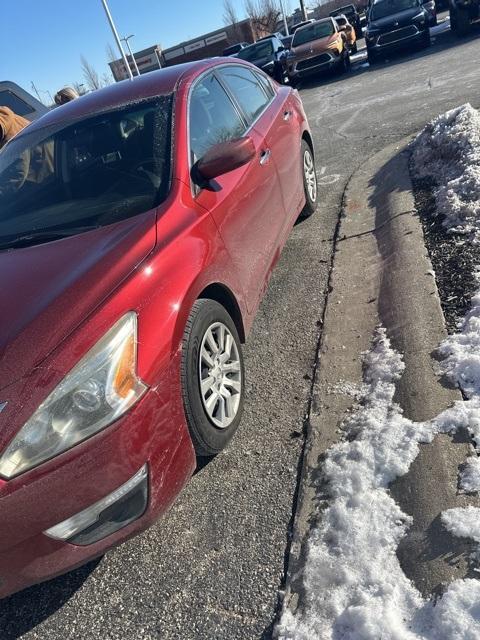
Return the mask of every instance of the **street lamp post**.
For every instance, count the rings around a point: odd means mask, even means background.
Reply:
[[[283,18],[285,33],[286,36],[289,36],[289,32],[286,14],[285,9],[284,0],[280,0],[280,5],[283,17]]]
[[[300,6],[303,17],[303,20],[307,21],[307,13],[304,0],[300,0]]]
[[[125,43],[127,47],[135,69],[138,76],[140,75],[140,72],[135,58],[129,43],[129,39],[134,37],[134,34],[131,34],[131,35],[121,38],[121,41]]]
[[[108,7],[107,0],[101,0],[103,6],[113,34],[120,53],[126,68],[130,80],[133,80],[133,75],[128,62],[124,51],[122,47],[120,39],[111,15],[110,11]]]

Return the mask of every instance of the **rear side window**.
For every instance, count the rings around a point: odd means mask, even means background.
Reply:
[[[35,109],[34,108],[11,91],[9,90],[0,91],[0,105],[10,108],[16,114],[20,116],[25,116],[34,113]]]
[[[213,145],[241,137],[246,129],[245,123],[227,94],[215,76],[210,74],[195,85],[191,94],[189,112],[190,147],[193,163],[203,156]]]
[[[273,95],[268,95],[263,88],[261,83],[257,75],[248,69],[239,65],[221,69],[220,74],[225,83],[242,109],[249,125],[255,120],[271,101]]]
[[[116,222],[146,212],[165,199],[170,187],[171,125],[172,96],[163,96],[151,102],[145,102],[90,117],[67,125],[58,125],[20,135],[7,144],[0,154],[0,249],[27,246],[55,236],[70,235]]]
[[[266,94],[268,98],[273,98],[275,94],[272,84],[268,77],[260,73],[255,73],[255,76],[262,87]]]

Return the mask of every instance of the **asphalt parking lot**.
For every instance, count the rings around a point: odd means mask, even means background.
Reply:
[[[479,107],[478,32],[460,41],[453,38],[446,21],[433,31],[434,43],[430,50],[403,54],[370,69],[362,51],[354,58],[350,74],[310,82],[300,89],[315,138],[321,204],[315,216],[295,227],[271,282],[246,348],[247,406],[242,426],[228,450],[199,470],[167,516],[148,531],[93,564],[43,585],[34,587],[0,602],[0,640],[18,638],[81,639],[251,639],[270,638],[282,588],[292,514],[295,504],[298,471],[303,445],[304,421],[308,411],[313,369],[328,288],[328,277],[342,197],[349,176],[369,155],[421,128],[432,117],[465,101]]]

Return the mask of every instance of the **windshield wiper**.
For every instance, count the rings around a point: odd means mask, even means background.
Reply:
[[[64,238],[75,235],[98,228],[98,226],[91,225],[93,226],[79,227],[75,227],[57,230],[48,230],[31,233],[9,239],[4,241],[0,241],[0,251],[10,249],[19,248],[23,248]]]

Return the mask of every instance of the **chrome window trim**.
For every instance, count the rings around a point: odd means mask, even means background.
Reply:
[[[235,110],[246,127],[243,136],[247,135],[262,116],[275,99],[278,93],[267,74],[264,74],[259,68],[252,69],[245,64],[228,62],[211,67],[203,72],[194,80],[189,88],[187,100],[187,120],[188,162],[189,175],[192,198],[195,200],[203,189],[196,189],[197,185],[192,181],[191,174],[193,166],[192,160],[190,130],[190,106],[192,94],[197,84],[206,78],[210,74],[214,75],[222,87]],[[264,108],[257,116],[253,122],[249,125],[244,113],[237,101],[222,79],[215,71],[227,68],[234,68],[239,66],[248,69],[254,74],[257,73],[263,74],[269,81],[273,91],[273,94]],[[265,95],[267,94],[260,83],[260,86]]]

